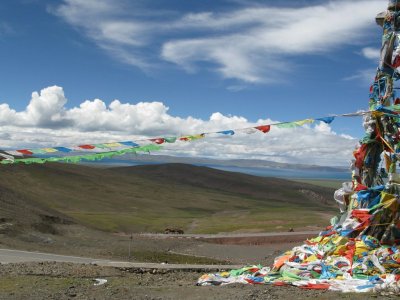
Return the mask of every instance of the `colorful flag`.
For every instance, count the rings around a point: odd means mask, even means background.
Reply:
[[[334,121],[335,117],[333,116],[331,116],[329,117],[318,118],[314,120],[321,121],[327,124],[331,124]]]
[[[157,144],[162,144],[166,141],[165,140],[164,138],[154,138],[156,139],[151,139],[149,140]]]
[[[20,150],[15,150],[18,152],[25,155],[31,155],[34,153],[26,149],[22,149]]]
[[[79,145],[78,147],[82,149],[90,150],[95,148],[95,146],[86,144],[84,145]]]
[[[56,150],[61,152],[68,153],[72,151],[73,150],[65,147],[54,147],[55,150],[56,148]]]
[[[268,133],[270,131],[271,127],[270,125],[260,125],[262,126],[253,127],[256,129],[264,133]]]
[[[120,142],[120,144],[127,146],[135,147],[139,147],[139,144],[136,143],[131,141],[126,141],[124,142]]]
[[[225,135],[233,135],[236,133],[232,130],[224,130],[226,131],[221,131],[217,132],[217,133]]]
[[[164,137],[165,142],[170,143],[175,143],[177,139],[177,137]]]

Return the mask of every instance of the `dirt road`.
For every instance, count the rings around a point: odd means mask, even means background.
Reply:
[[[80,264],[90,264],[105,267],[111,267],[135,269],[146,269],[169,270],[189,270],[206,272],[231,269],[242,267],[239,265],[205,265],[183,264],[169,264],[147,263],[128,262],[120,261],[104,260],[73,256],[69,256],[46,253],[24,251],[7,249],[0,249],[0,263],[4,264],[15,263],[45,262],[60,262]]]

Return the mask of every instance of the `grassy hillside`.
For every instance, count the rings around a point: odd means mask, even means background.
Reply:
[[[22,224],[29,222],[42,226],[49,223],[48,216],[56,216],[53,222],[77,222],[95,228],[107,231],[142,232],[146,231],[161,232],[167,227],[181,227],[187,232],[198,233],[208,233],[238,231],[269,231],[286,230],[291,227],[300,228],[310,225],[319,226],[326,225],[329,217],[337,212],[332,199],[333,189],[302,183],[272,178],[265,178],[181,164],[172,164],[101,169],[78,165],[46,164],[47,165],[5,166],[0,167],[0,219],[13,218]]]
[[[314,185],[319,186],[332,188],[336,190],[342,186],[343,180],[331,179],[295,179],[293,181],[311,184]],[[347,180],[350,181],[350,180],[351,179]]]

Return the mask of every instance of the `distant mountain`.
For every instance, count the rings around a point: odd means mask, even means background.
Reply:
[[[239,159],[223,160],[206,158],[179,157],[163,155],[152,155],[144,154],[142,155],[127,155],[119,158],[120,160],[124,160],[136,162],[151,163],[181,163],[198,165],[222,166],[252,168],[267,168],[284,169],[307,170],[327,171],[336,172],[347,172],[349,167],[336,167],[324,166],[301,164],[293,164],[276,162],[264,160],[248,159]]]

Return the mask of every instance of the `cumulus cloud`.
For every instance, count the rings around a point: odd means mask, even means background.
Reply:
[[[69,121],[66,117],[66,112],[63,106],[66,104],[67,100],[61,87],[53,86],[42,90],[40,94],[37,92],[33,92],[31,100],[25,110],[21,112],[17,112],[10,108],[8,104],[0,104],[0,125],[12,124],[18,126],[50,127],[60,127],[68,125]]]
[[[62,4],[55,7],[51,11],[91,39],[100,47],[117,59],[147,71],[165,62],[174,64],[189,72],[195,72],[206,65],[207,70],[212,70],[225,79],[233,79],[247,83],[270,83],[282,80],[286,71],[294,68],[293,58],[303,55],[327,53],[333,49],[347,45],[359,44],[368,33],[368,28],[374,26],[375,13],[386,8],[386,2],[379,0],[358,0],[354,1],[334,0],[306,6],[294,7],[278,7],[271,4],[261,3],[255,6],[241,4],[233,8],[195,12],[170,12],[166,7],[155,11],[146,6],[146,2],[131,2],[119,0],[65,0]],[[370,56],[375,54],[366,48],[365,53]]]
[[[53,86],[34,93],[25,110],[16,111],[7,104],[0,104],[0,136],[2,140],[2,147],[11,148],[22,148],[60,146],[72,146],[82,143],[97,143],[130,140],[136,141],[145,138],[192,134],[250,127],[262,124],[269,124],[277,122],[276,120],[262,119],[252,122],[241,116],[227,116],[215,111],[207,120],[190,116],[183,118],[169,114],[168,109],[162,102],[121,103],[118,99],[108,104],[99,99],[85,100],[78,107],[67,108],[67,99],[62,88],[57,86]],[[345,165],[350,158],[352,150],[357,141],[352,137],[337,135],[326,123],[316,123],[316,125],[292,129],[280,129],[274,126],[268,134],[257,132],[250,134],[237,132],[233,137],[217,136],[206,138],[193,142],[179,142],[166,146],[165,154],[177,155],[198,156],[224,159],[235,158],[243,158],[264,159],[276,161],[326,165]]]

